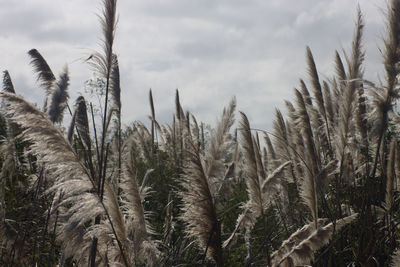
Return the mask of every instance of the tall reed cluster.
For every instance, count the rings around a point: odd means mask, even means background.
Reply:
[[[1,139],[0,220],[0,266],[169,266],[186,265],[229,266],[400,266],[398,242],[400,176],[399,129],[400,118],[395,108],[399,95],[400,33],[400,0],[391,0],[387,14],[387,31],[382,50],[385,77],[377,84],[363,78],[365,52],[362,44],[364,25],[362,13],[358,10],[351,52],[335,52],[334,60],[335,72],[328,80],[321,79],[311,49],[306,47],[307,79],[300,79],[293,101],[286,101],[287,111],[276,110],[272,131],[253,129],[247,115],[241,111],[236,123],[236,98],[231,99],[214,129],[198,121],[193,113],[184,110],[177,90],[172,124],[158,124],[152,90],[149,91],[150,115],[149,127],[139,120],[123,128],[120,77],[118,58],[113,48],[117,17],[117,0],[103,0],[104,8],[100,18],[103,34],[102,50],[94,53],[86,60],[101,79],[99,103],[93,103],[82,96],[69,106],[69,74],[66,66],[58,77],[36,48],[28,52],[39,85],[45,92],[43,107],[33,106],[16,93],[10,74],[4,71],[0,128]],[[69,121],[69,126],[64,128],[63,121]]]

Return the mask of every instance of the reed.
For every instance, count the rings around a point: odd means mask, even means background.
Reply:
[[[398,240],[400,176],[399,127],[400,117],[395,107],[399,93],[400,0],[391,0],[387,11],[387,32],[382,48],[384,79],[378,84],[364,79],[364,16],[357,10],[355,28],[350,53],[335,51],[333,60],[334,72],[331,78],[321,78],[311,48],[306,48],[307,79],[300,79],[292,101],[285,100],[287,112],[276,109],[272,131],[255,129],[245,113],[240,111],[240,121],[235,124],[236,98],[231,99],[214,128],[206,124],[184,107],[177,89],[175,95],[175,110],[170,123],[160,124],[156,117],[157,98],[149,91],[150,114],[148,122],[137,121],[123,125],[121,74],[119,60],[114,49],[114,40],[118,18],[116,0],[103,0],[103,13],[99,16],[103,34],[101,51],[93,53],[87,60],[104,82],[100,108],[80,95],[69,110],[69,73],[67,67],[56,77],[42,55],[35,48],[28,52],[39,86],[44,89],[44,107],[40,110],[17,94],[10,73],[4,70],[0,128],[0,265],[9,266],[145,266],[185,266],[189,265],[226,266],[297,266],[302,265],[325,266],[399,266]],[[71,120],[68,129],[64,131],[64,120]]]

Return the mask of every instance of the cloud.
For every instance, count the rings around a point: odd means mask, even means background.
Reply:
[[[271,129],[275,107],[284,109],[283,99],[291,99],[300,77],[307,79],[305,59],[305,47],[310,44],[321,78],[329,78],[333,73],[333,58],[335,50],[350,49],[356,13],[357,1],[341,0],[323,0],[319,1],[303,0],[250,0],[196,0],[190,1],[182,0],[166,1],[160,0],[138,1],[118,1],[119,22],[115,42],[115,50],[119,57],[121,76],[124,123],[145,119],[150,112],[148,104],[148,90],[152,87],[158,119],[163,123],[171,121],[174,105],[175,89],[179,88],[184,108],[193,112],[199,119],[212,124],[230,99],[236,94],[239,109],[247,113],[256,128]],[[72,102],[82,89],[85,81],[91,77],[92,70],[79,59],[87,57],[92,51],[100,48],[101,32],[96,14],[101,13],[101,1],[83,0],[64,1],[60,0],[0,1],[0,33],[1,69],[9,69],[18,87],[29,88],[20,90],[32,100],[42,104],[41,94],[31,91],[37,87],[25,52],[34,47],[45,56],[56,74],[67,62],[70,68]],[[382,8],[385,4],[379,0],[360,1],[361,9],[365,12],[366,30],[364,46],[367,50],[366,75],[374,80],[381,67],[379,49],[383,33]]]

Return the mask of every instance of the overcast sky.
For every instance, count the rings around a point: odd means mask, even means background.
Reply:
[[[254,128],[270,129],[275,108],[284,109],[283,99],[291,100],[299,78],[307,78],[305,58],[305,49],[308,44],[313,53],[321,79],[332,77],[334,50],[350,49],[358,3],[363,11],[366,26],[365,31],[364,46],[367,51],[365,69],[367,79],[375,80],[382,67],[379,49],[382,45],[381,37],[385,34],[384,21],[386,1],[380,0],[164,0],[118,0],[119,20],[114,49],[119,57],[121,76],[123,121],[127,123],[137,120],[145,120],[150,112],[148,101],[148,90],[152,87],[157,117],[163,123],[171,121],[174,105],[175,89],[179,89],[183,107],[196,115],[199,120],[212,124],[233,96],[237,97],[238,109],[247,113]],[[36,47],[45,58],[55,74],[60,73],[64,64],[68,64],[71,78],[70,93],[72,103],[83,89],[85,81],[92,77],[92,70],[81,60],[88,56],[93,49],[99,49],[101,34],[97,14],[101,13],[102,1],[86,0],[0,0],[0,70],[9,70],[18,94],[41,105],[44,93],[37,85],[26,51]]]

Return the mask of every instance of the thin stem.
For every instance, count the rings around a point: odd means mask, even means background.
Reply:
[[[97,158],[99,159],[99,153],[98,140],[97,136],[96,123],[95,123],[93,107],[92,103],[90,101],[90,105],[92,121],[94,132],[95,139],[96,153]]]

